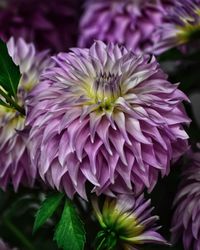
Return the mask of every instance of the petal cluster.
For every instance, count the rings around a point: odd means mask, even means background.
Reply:
[[[32,167],[28,151],[29,151],[29,146],[28,139],[29,129],[25,125],[25,117],[13,108],[9,107],[0,106],[0,187],[5,190],[10,181],[16,191],[21,183],[28,185],[32,185],[37,171]],[[23,106],[28,92],[38,83],[39,75],[49,62],[47,58],[47,52],[43,52],[36,54],[33,44],[26,44],[24,40],[20,39],[15,42],[13,38],[11,38],[7,45],[10,56],[11,56],[16,64],[19,65],[22,76],[19,85],[17,96],[19,105]]]
[[[30,43],[26,43],[24,39],[20,38],[16,40],[12,37],[11,37],[7,43],[8,52],[12,59],[16,65],[19,65],[20,72],[22,76],[20,81],[19,88],[24,89],[25,93],[30,91],[38,82],[40,76],[46,67],[46,66],[51,67],[51,63],[49,58],[49,54],[47,50],[45,50],[41,52],[37,52],[36,48],[35,48],[34,44]],[[19,91],[18,95],[20,95],[22,91]]]
[[[195,47],[199,47],[198,43],[200,38],[200,0],[188,0],[184,1],[177,0],[175,6],[168,11],[168,17],[160,28],[156,31],[158,38],[158,42],[155,44],[153,49],[155,53],[159,54],[171,48],[178,46],[184,51],[187,51],[191,48],[183,46],[190,42],[194,42],[198,39],[198,42],[194,43]]]
[[[146,186],[150,191],[156,183],[160,172],[163,176],[170,172],[170,161],[178,159],[187,149],[187,135],[182,125],[189,122],[189,118],[185,114],[182,102],[188,98],[174,85],[168,82],[166,76],[159,67],[155,59],[148,56],[137,56],[123,47],[111,44],[107,45],[102,42],[95,42],[90,49],[74,49],[69,53],[62,53],[54,58],[55,66],[45,72],[40,83],[30,94],[27,100],[28,112],[27,124],[31,126],[30,137],[32,141],[32,147],[31,151],[33,164],[37,167],[43,180],[60,190],[64,190],[70,198],[77,192],[85,198],[85,184],[88,183],[99,196],[102,192],[112,196],[116,193],[139,192]]]
[[[153,44],[157,42],[157,38],[154,33],[156,29],[161,26],[165,17],[165,8],[169,7],[172,1],[154,1],[138,0],[140,1],[126,0],[123,1],[117,0],[112,1],[102,0],[93,1],[89,0],[85,7],[85,12],[80,23],[80,31],[79,46],[84,47],[90,46],[94,40],[101,40],[105,42],[111,42],[125,45],[127,48],[132,49],[135,53],[151,51]]]
[[[38,50],[50,49],[54,52],[62,51],[66,51],[70,46],[75,46],[77,38],[79,12],[82,0],[41,0],[7,0],[4,4],[0,5],[0,37],[7,41],[11,36],[18,38],[22,37],[28,42],[33,42]]]
[[[186,250],[200,250],[200,152],[190,153],[189,164],[185,169],[182,176],[182,181],[174,202],[175,209],[172,222],[172,241],[175,242],[181,238],[183,242],[184,248]]]
[[[18,250],[16,248],[12,249],[0,238],[0,249],[3,250]]]
[[[144,244],[150,243],[159,244],[167,244],[167,242],[157,231],[159,227],[155,224],[159,218],[158,216],[152,216],[152,209],[150,200],[145,200],[143,195],[138,196],[140,197],[135,198],[131,195],[119,195],[116,199],[110,198],[106,198],[103,206],[102,211],[98,204],[96,198],[92,201],[95,214],[99,222],[102,229],[97,237],[97,241],[103,242],[102,239],[104,240],[105,247],[101,249],[107,249],[106,244],[110,245],[109,241],[110,242],[115,242],[115,246],[120,244],[122,248],[127,250],[132,249],[137,250],[139,245]]]

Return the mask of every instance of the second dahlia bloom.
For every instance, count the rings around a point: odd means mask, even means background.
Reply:
[[[81,0],[12,0],[5,0],[3,5],[0,2],[0,37],[6,40],[12,36],[17,39],[22,37],[28,42],[34,43],[37,49],[42,50],[46,49],[50,49],[54,52],[67,51],[69,47],[72,47],[76,45],[77,35],[78,35],[79,11],[81,4]]]
[[[154,34],[156,29],[162,25],[165,15],[165,7],[169,6],[171,1],[167,1],[163,0],[159,1],[133,0],[98,0],[96,1],[90,0],[86,2],[85,12],[80,23],[80,27],[79,46],[84,47],[90,46],[94,40],[101,40],[105,42],[110,42],[122,44],[135,52],[151,52],[152,45],[158,40]]]
[[[20,183],[31,185],[33,184],[36,173],[36,169],[32,168],[28,150],[29,146],[27,138],[28,138],[28,128],[25,127],[25,116],[24,116],[13,108],[0,105],[0,187],[5,190],[8,184],[12,183],[16,191]],[[14,62],[19,65],[21,74],[22,74],[18,89],[17,98],[18,104],[23,107],[27,94],[38,82],[39,77],[41,73],[47,65],[49,66],[49,60],[47,57],[48,52],[42,52],[37,54],[33,44],[28,44],[22,39],[20,39],[15,42],[12,37],[7,44],[8,51]]]
[[[17,250],[16,248],[12,248],[12,249],[0,238],[0,250]]]
[[[157,30],[158,41],[155,45],[154,52],[159,54],[171,48],[179,46],[183,51],[191,48],[185,47],[188,43],[198,39],[198,42],[196,42],[194,47],[199,48],[200,38],[200,0],[188,0],[182,1],[178,0],[173,8],[171,8],[168,14],[168,18],[165,23],[161,27],[161,28]]]
[[[86,181],[92,184],[97,194],[105,193],[112,196],[114,193],[139,192],[146,186],[150,191],[156,183],[159,172],[164,176],[170,172],[170,160],[175,160],[183,154],[187,148],[187,135],[182,125],[189,122],[189,118],[185,114],[182,102],[188,98],[174,85],[168,82],[166,76],[159,67],[155,59],[148,56],[137,56],[123,47],[111,44],[107,45],[102,42],[98,41],[89,49],[74,49],[69,53],[62,53],[54,58],[56,65],[44,74],[40,83],[30,94],[27,100],[28,110],[28,118],[27,122],[31,127],[30,137],[34,146],[31,151],[33,164],[37,167],[42,178],[52,186],[65,191],[71,198],[76,191],[84,198]]]
[[[181,238],[183,242],[184,248],[186,250],[200,250],[200,153],[194,153],[190,154],[190,159],[189,165],[184,171],[182,176],[182,180],[178,194],[176,195],[174,203],[175,209],[172,222],[172,242],[176,242]]]
[[[115,246],[122,246],[118,249],[130,250],[132,249],[136,250],[140,248],[138,246],[151,243],[156,244],[168,244],[167,242],[157,231],[159,227],[156,224],[159,217],[151,215],[152,209],[150,200],[145,200],[143,195],[136,198],[130,195],[119,195],[116,199],[106,198],[102,210],[99,206],[95,198],[92,202],[94,211],[97,218],[101,227],[101,230],[98,234],[96,239],[97,243],[101,244],[101,249],[116,249]]]

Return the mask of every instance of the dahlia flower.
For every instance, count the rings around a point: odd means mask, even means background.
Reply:
[[[182,1],[178,0],[180,1],[176,1],[176,5],[169,11],[165,24],[162,25],[160,29],[157,30],[156,34],[159,38],[158,37],[158,42],[154,47],[154,53],[159,54],[169,49],[180,45],[183,51],[188,48],[182,46],[199,39],[200,40],[200,0],[188,0]],[[194,46],[199,48],[199,43]]]
[[[16,248],[12,248],[12,249],[0,238],[0,250],[17,250]]]
[[[0,4],[0,37],[7,41],[12,35],[16,38],[22,37],[28,42],[33,42],[39,50],[47,49],[51,49],[52,52],[65,51],[70,47],[75,46],[77,38],[78,23],[80,0],[41,0],[8,0],[1,6]]]
[[[20,182],[27,184],[32,185],[36,174],[36,169],[32,168],[28,151],[29,146],[27,141],[28,133],[28,128],[25,128],[25,117],[13,108],[6,107],[1,105],[0,108],[0,187],[5,190],[10,181],[13,185],[15,190],[17,190]],[[12,37],[7,44],[8,50],[10,55],[15,63],[19,65],[22,76],[20,81],[17,95],[18,99],[18,104],[23,107],[24,101],[27,95],[31,88],[37,84],[39,76],[42,71],[47,64],[49,64],[49,59],[46,59],[47,55],[47,52],[43,52],[36,54],[35,47],[31,44],[26,44],[24,40],[19,38],[16,43]]]
[[[110,198],[106,198],[101,213],[101,210],[98,204],[96,198],[92,201],[95,214],[98,220],[102,230],[98,234],[96,240],[98,244],[99,241],[102,245],[102,249],[113,249],[119,244],[123,249],[128,250],[132,249],[137,250],[139,245],[148,243],[159,244],[168,244],[167,242],[157,231],[159,227],[155,224],[159,217],[151,215],[152,209],[150,200],[145,200],[143,195],[140,195],[137,199],[130,195],[119,195],[116,199]]]
[[[117,45],[110,44],[106,46],[103,42],[96,41],[90,49],[83,49],[75,48],[69,53],[61,53],[53,58],[56,65],[45,72],[40,83],[30,94],[27,100],[28,113],[27,124],[31,126],[30,137],[33,147],[31,151],[33,164],[38,168],[41,178],[54,187],[65,191],[70,198],[76,192],[85,198],[85,185],[86,181],[94,186],[93,193],[112,195],[116,193],[139,192],[146,186],[151,190],[156,183],[159,172],[164,176],[170,172],[170,160],[175,160],[181,156],[187,148],[187,135],[181,124],[188,123],[189,119],[185,113],[181,102],[188,99],[175,85],[168,82],[166,76],[159,67],[154,57],[146,56],[137,56],[123,47],[121,48]]]
[[[127,48],[131,49],[135,52],[150,52],[153,45],[158,40],[154,34],[156,29],[162,25],[165,15],[165,7],[169,6],[171,2],[166,0],[156,1],[136,0],[138,1],[128,0],[117,0],[111,1],[103,0],[91,1],[93,0],[87,2],[85,8],[85,12],[80,23],[80,29],[79,46],[84,47],[88,47],[93,43],[94,39],[101,40],[105,42],[111,42],[125,45]]]
[[[172,242],[175,242],[182,238],[183,244],[185,250],[200,250],[200,152],[197,153],[192,153],[190,156],[190,161],[189,165],[185,169],[183,173],[182,180],[178,194],[176,195],[174,203],[175,209],[172,222]]]

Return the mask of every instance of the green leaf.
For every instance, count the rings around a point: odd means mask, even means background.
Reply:
[[[59,193],[52,195],[46,198],[41,205],[40,209],[37,211],[36,218],[34,223],[33,232],[36,232],[47,220],[47,219],[51,217],[56,210],[60,204],[62,200],[63,196],[63,194]]]
[[[54,241],[55,239],[59,248],[63,248],[65,250],[82,250],[84,249],[85,239],[86,241],[84,226],[76,211],[76,210],[72,202],[68,200],[65,205],[61,218],[61,219],[58,224],[54,235]]]
[[[195,61],[199,61],[200,52],[199,50],[191,53],[182,53],[181,51],[176,48],[173,48],[165,52],[158,56],[158,60],[159,62],[172,61],[178,61],[178,60],[194,62]]]
[[[158,57],[159,62],[168,61],[174,61],[174,60],[176,61],[182,59],[184,56],[182,52],[181,54],[181,51],[176,48],[173,48],[165,52],[158,56]]]
[[[9,95],[15,97],[17,92],[17,90],[19,83],[21,75],[20,73],[19,66],[16,65],[13,61],[8,52],[8,50],[6,45],[0,38],[0,86],[1,86],[7,91]]]

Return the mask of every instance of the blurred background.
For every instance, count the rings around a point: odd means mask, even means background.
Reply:
[[[50,54],[53,55],[59,52],[68,52],[71,47],[86,47],[90,46],[93,40],[98,39],[108,42],[118,42],[131,48],[138,53],[152,53],[151,46],[151,42],[153,31],[159,23],[159,25],[167,19],[167,9],[173,8],[173,1],[167,0],[159,1],[160,7],[162,4],[162,11],[153,5],[146,5],[147,2],[137,0],[127,1],[128,5],[124,6],[125,0],[106,0],[102,6],[95,0],[86,1],[81,0],[0,0],[0,38],[6,42],[12,37],[17,38],[23,37],[27,42],[32,42],[38,51],[49,50]],[[10,186],[6,192],[0,191],[0,238],[4,239],[12,247],[16,247],[23,250],[54,250],[58,249],[56,243],[52,241],[54,230],[55,221],[60,217],[60,211],[57,211],[55,215],[36,234],[32,235],[32,229],[36,212],[39,207],[40,202],[44,199],[46,193],[53,192],[45,189],[41,183],[37,183],[33,189],[21,187],[16,194]],[[185,106],[189,116],[193,119],[191,125],[187,130],[190,136],[191,144],[193,148],[200,140],[200,58],[199,60],[200,52],[199,47],[195,45],[195,51],[183,53],[180,48],[173,48],[157,56],[162,68],[169,76],[170,81],[174,83],[180,83],[180,89],[185,92],[190,99],[191,103]],[[151,196],[153,205],[155,206],[155,213],[160,216],[161,232],[166,239],[170,239],[170,230],[172,211],[172,204],[180,179],[180,174],[186,160],[181,158],[180,161],[173,166],[170,175],[159,181],[151,195],[146,194],[147,197]],[[81,217],[86,224],[87,234],[87,243],[85,249],[88,250],[93,249],[92,242],[98,229],[98,225],[93,220],[89,220],[91,213],[91,207],[82,210]],[[165,250],[170,249],[166,246],[147,246],[140,248],[146,250]],[[173,250],[184,250],[180,241],[176,246],[169,248]],[[126,32],[123,31],[127,25]]]

